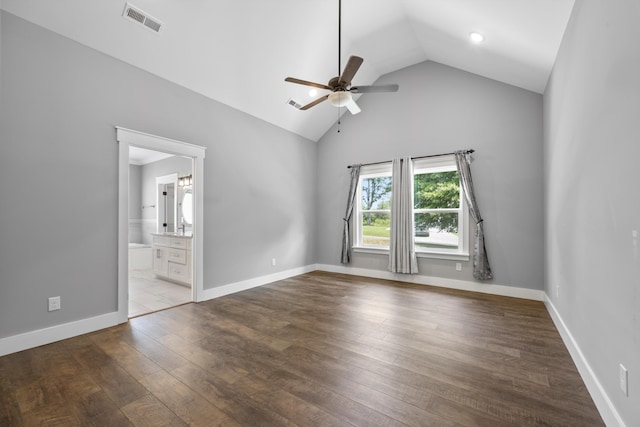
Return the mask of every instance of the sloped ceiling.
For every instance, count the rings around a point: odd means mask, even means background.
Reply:
[[[163,29],[157,34],[122,17],[126,2],[122,0],[2,0],[1,7],[8,12],[282,128],[316,141],[336,122],[339,110],[325,102],[307,111],[300,111],[288,105],[289,98],[303,104],[311,101],[307,88],[283,81],[288,76],[324,83],[338,74],[338,0],[131,0],[131,4],[164,23]],[[431,60],[539,93],[543,93],[575,0],[342,0],[342,65],[352,55],[363,56],[364,62],[352,84],[371,85],[381,75],[427,60]],[[486,41],[479,45],[470,44],[468,36],[473,30],[484,34]],[[381,100],[394,94],[365,94]]]

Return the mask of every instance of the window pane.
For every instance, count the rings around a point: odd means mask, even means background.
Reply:
[[[419,209],[429,209],[458,208],[460,203],[460,193],[458,171],[448,171],[446,172],[428,173],[418,174],[414,175],[414,208]]]
[[[391,185],[391,179],[390,175],[385,177],[362,178],[362,210],[381,209],[390,209]]]
[[[458,213],[418,213],[414,214],[415,226],[415,243],[416,249],[425,248],[457,249],[459,244],[458,231]]]
[[[363,212],[362,217],[363,221],[362,232],[362,244],[377,246],[388,248],[389,246],[390,230],[390,213],[375,213]]]

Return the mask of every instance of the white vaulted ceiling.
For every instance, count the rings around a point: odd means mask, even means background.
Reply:
[[[303,105],[309,102],[308,88],[283,81],[288,76],[324,83],[338,74],[337,41],[338,0],[131,0],[131,4],[166,24],[158,34],[123,18],[125,0],[2,0],[2,9],[100,51],[287,130],[316,141],[336,122],[337,109],[325,102],[307,111],[299,111],[287,104],[289,97]],[[574,0],[343,0],[342,33],[342,66],[350,55],[363,56],[364,62],[352,83],[358,85],[369,85],[382,75],[427,60],[431,60],[539,93],[544,91]],[[470,44],[468,36],[473,30],[482,33],[487,39],[480,45]],[[388,94],[370,94],[365,96],[393,96]]]

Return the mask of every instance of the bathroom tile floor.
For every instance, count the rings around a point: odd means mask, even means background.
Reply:
[[[134,317],[186,303],[192,301],[191,288],[160,279],[155,277],[151,270],[129,270],[129,317]]]

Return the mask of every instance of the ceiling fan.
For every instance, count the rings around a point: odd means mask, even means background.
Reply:
[[[395,84],[368,86],[351,86],[351,82],[353,78],[363,62],[363,58],[356,56],[351,56],[348,61],[344,69],[340,75],[329,80],[328,84],[322,84],[290,77],[286,77],[284,81],[331,91],[332,92],[319,98],[306,105],[299,107],[300,110],[307,110],[327,100],[333,105],[337,107],[345,107],[353,114],[358,114],[361,110],[353,98],[352,94],[357,94],[383,92],[394,92],[398,91],[399,86]],[[338,29],[338,73],[340,73],[341,67],[341,6],[342,0],[339,0]]]

